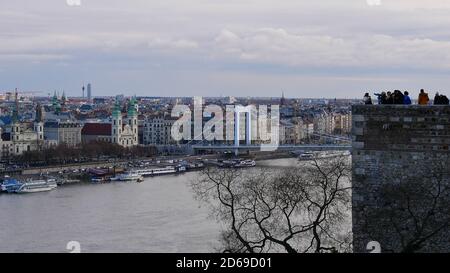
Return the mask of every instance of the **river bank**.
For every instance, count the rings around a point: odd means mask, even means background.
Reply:
[[[30,176],[44,174],[50,174],[70,172],[77,170],[101,168],[111,168],[117,166],[124,166],[131,162],[140,162],[146,160],[146,161],[150,160],[155,162],[162,161],[168,161],[172,160],[179,161],[183,160],[188,162],[202,160],[211,160],[224,158],[222,154],[215,154],[211,155],[205,155],[197,156],[193,155],[175,156],[169,156],[146,158],[141,158],[122,160],[116,160],[100,161],[72,164],[49,166],[36,167],[13,171],[14,172],[2,172],[2,175],[19,175]],[[293,156],[287,152],[278,152],[256,152],[246,155],[242,155],[243,158],[251,158],[256,161],[287,158],[291,158]]]

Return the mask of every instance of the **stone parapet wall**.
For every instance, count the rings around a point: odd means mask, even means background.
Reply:
[[[353,122],[352,135],[353,193],[352,210],[353,220],[354,252],[367,252],[366,244],[380,238],[372,238],[367,234],[366,221],[371,211],[383,205],[384,199],[380,189],[384,183],[397,183],[402,180],[412,177],[419,179],[425,179],[435,172],[442,173],[442,168],[438,169],[431,168],[436,162],[441,166],[450,166],[450,106],[428,106],[378,105],[356,105],[352,107]],[[447,235],[441,238],[442,244],[435,243],[423,249],[431,252],[450,251],[450,236],[447,231]],[[389,242],[379,242],[383,246]],[[393,235],[392,240],[398,239]],[[445,167],[448,171],[450,167]]]

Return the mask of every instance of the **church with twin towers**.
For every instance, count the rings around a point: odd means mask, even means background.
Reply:
[[[139,141],[138,134],[138,108],[137,102],[135,97],[133,97],[128,104],[127,110],[127,114],[124,118],[122,115],[120,103],[117,98],[112,112],[111,137],[111,142],[119,145],[124,147],[128,147],[137,146]]]

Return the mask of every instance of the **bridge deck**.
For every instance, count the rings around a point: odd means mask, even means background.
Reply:
[[[284,150],[296,150],[315,151],[338,150],[347,150],[347,151],[352,149],[352,145],[278,145],[280,146],[272,145],[242,145],[238,146],[230,145],[194,145],[191,147],[195,150],[228,150],[232,151],[239,150],[265,150],[269,151]]]

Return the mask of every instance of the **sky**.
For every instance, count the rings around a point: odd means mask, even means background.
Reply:
[[[63,90],[70,96],[81,96],[82,84],[92,83],[94,96],[103,96],[119,94],[145,96],[238,96],[279,97],[283,91],[286,97],[347,98],[361,97],[363,93],[396,89],[407,90],[414,95],[423,87],[430,92],[450,93],[450,0],[184,0],[0,0],[0,93],[17,88],[23,91],[39,91],[43,95]]]

